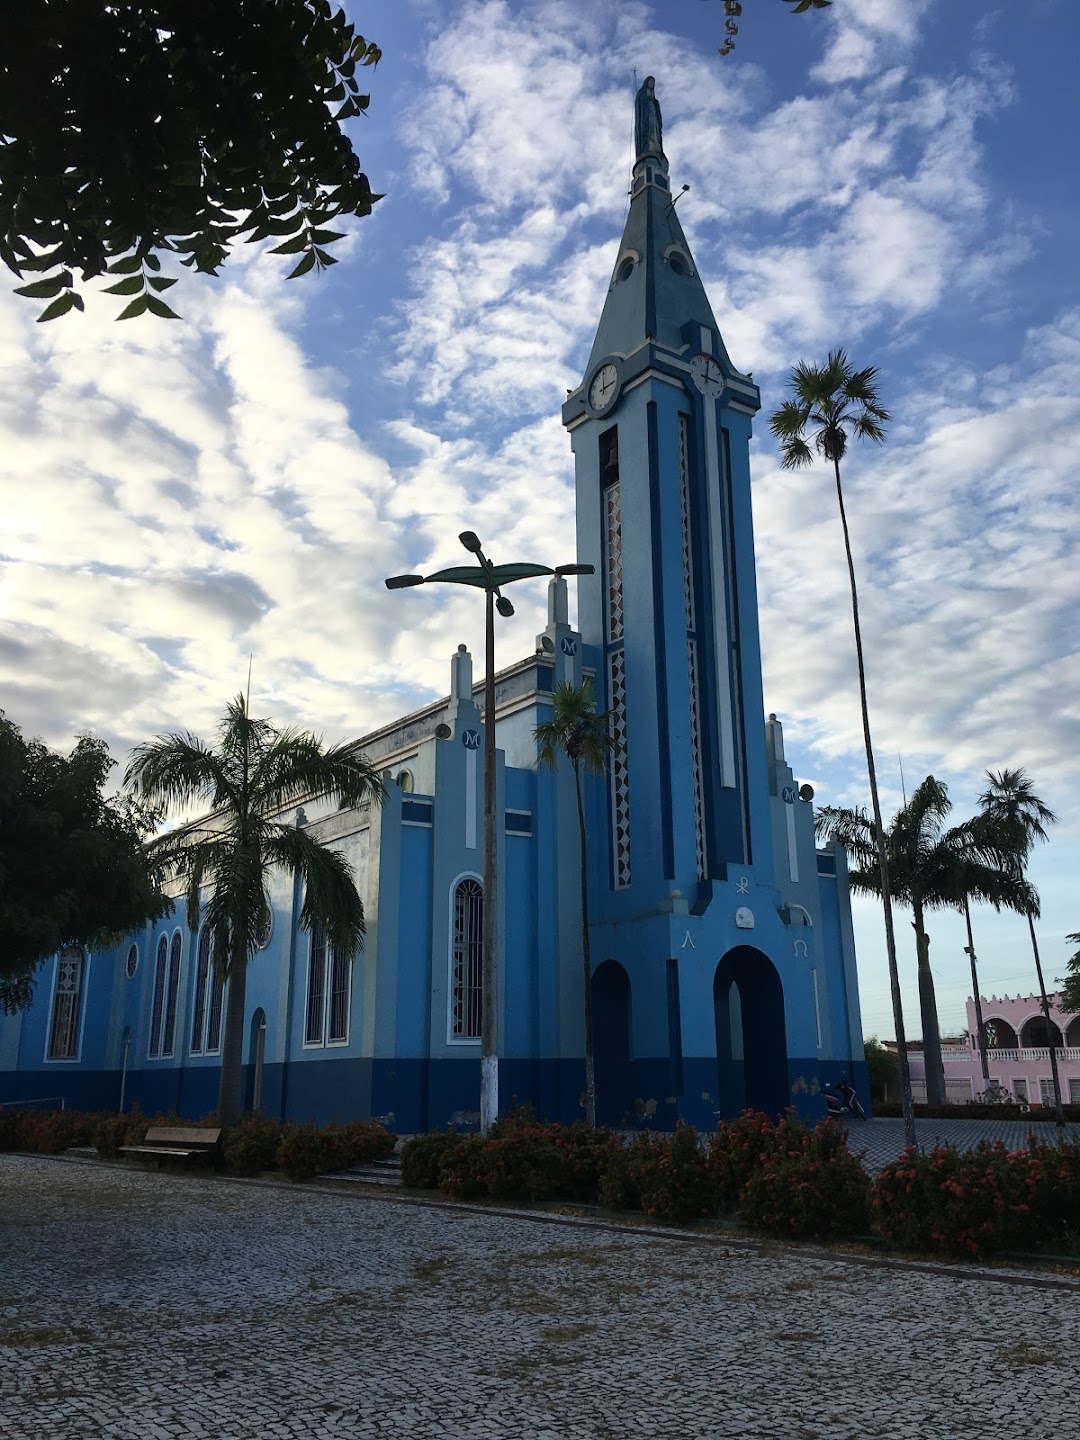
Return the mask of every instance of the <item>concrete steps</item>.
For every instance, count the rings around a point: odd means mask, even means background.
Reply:
[[[396,1153],[384,1159],[358,1165],[329,1174],[325,1178],[336,1180],[348,1181],[383,1187],[401,1187],[400,1159]]]

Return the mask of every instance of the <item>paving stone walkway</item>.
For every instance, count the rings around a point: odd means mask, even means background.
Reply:
[[[131,1171],[97,1162],[0,1155],[0,1434],[8,1440],[479,1440],[950,1440],[993,1434],[1016,1440],[1053,1440],[1078,1433],[1075,1357],[1080,1350],[1080,1285],[1060,1279],[877,1265],[757,1244],[734,1244],[425,1206],[360,1194]]]

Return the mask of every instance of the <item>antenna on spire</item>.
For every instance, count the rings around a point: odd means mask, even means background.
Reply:
[[[252,652],[249,652],[249,665],[247,683],[247,690],[245,700],[245,714],[250,719],[250,696],[253,656]]]
[[[902,757],[898,751],[898,761],[900,773],[902,792],[903,804],[905,808],[907,804],[906,789],[903,768]]]

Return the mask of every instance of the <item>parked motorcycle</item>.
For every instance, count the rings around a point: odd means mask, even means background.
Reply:
[[[822,1092],[826,1101],[828,1117],[839,1119],[854,1118],[865,1120],[867,1117],[854,1088],[846,1079],[833,1084],[824,1086]]]

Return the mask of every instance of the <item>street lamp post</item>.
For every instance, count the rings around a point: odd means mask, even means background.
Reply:
[[[425,576],[409,574],[386,578],[385,585],[391,590],[438,582],[464,584],[485,590],[485,695],[484,718],[485,743],[484,784],[483,892],[480,1128],[486,1134],[498,1115],[498,973],[497,933],[498,929],[496,791],[495,756],[494,611],[507,618],[515,614],[511,601],[501,594],[501,587],[516,580],[546,576],[594,574],[593,565],[567,565],[553,568],[525,562],[496,566],[484,556],[480,540],[473,531],[464,531],[458,536],[463,545],[477,559],[477,565],[453,567]]]

